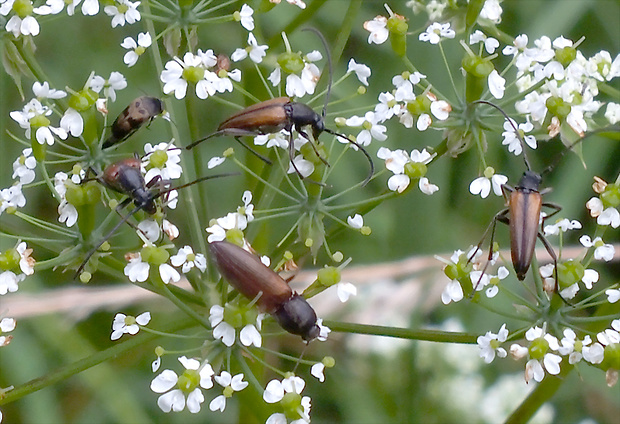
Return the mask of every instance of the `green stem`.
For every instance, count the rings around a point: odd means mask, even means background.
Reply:
[[[548,375],[544,379],[529,395],[521,404],[508,418],[505,422],[506,424],[527,423],[545,402],[549,400],[557,391],[565,380],[567,376],[574,367],[567,364],[563,364],[560,374],[556,376]]]
[[[80,360],[60,368],[44,376],[36,378],[14,388],[0,397],[0,405],[7,404],[44,388],[48,387],[104,362],[128,353],[159,337],[157,334],[143,334],[99,352]],[[188,320],[176,320],[161,330],[161,331],[173,333],[177,332],[194,324]]]
[[[459,332],[449,332],[437,330],[413,330],[404,328],[400,328],[381,326],[339,322],[330,320],[323,323],[333,331],[358,334],[363,334],[406,339],[421,340],[448,343],[454,343],[473,344],[477,343],[477,335]]]

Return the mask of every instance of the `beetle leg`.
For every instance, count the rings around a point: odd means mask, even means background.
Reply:
[[[288,145],[289,159],[291,164],[295,171],[302,180],[307,180],[308,182],[322,186],[327,186],[325,184],[303,176],[297,166],[294,160],[295,158],[295,151],[292,133],[292,127],[289,131],[289,141]],[[313,143],[309,140],[308,138],[308,142]],[[304,134],[307,139],[308,136]],[[314,143],[313,146],[314,148]]]
[[[322,157],[318,151],[317,148],[316,144],[310,138],[307,133],[300,128],[296,128],[297,132],[308,141],[311,145],[316,155],[326,166],[330,167],[330,165],[327,161],[327,160]]]
[[[507,224],[509,221],[508,216],[509,210],[510,209],[506,208],[497,213],[493,218],[491,222],[485,231],[481,239],[476,248],[472,254],[468,259],[467,263],[471,262],[480,249],[490,230],[491,234],[487,261],[478,280],[474,286],[472,283],[472,292],[470,298],[474,296],[481,281],[488,266],[492,259],[493,255],[493,247],[496,225],[498,221]]]
[[[140,206],[136,206],[130,213],[122,217],[121,221],[118,222],[106,236],[105,236],[87,253],[86,257],[77,270],[74,276],[74,279],[77,279],[86,265],[90,259],[99,248],[126,222],[131,226],[134,227],[131,223],[128,222],[128,219],[136,213],[136,212],[142,208]],[[117,206],[116,210],[120,216],[120,211],[118,210],[118,206],[122,205],[124,202]]]
[[[269,165],[272,165],[272,162],[266,157],[262,155],[245,143],[238,137],[240,136],[235,136],[237,137],[234,137],[236,141],[249,151],[260,159],[264,162]],[[253,134],[254,136],[257,134]]]
[[[554,203],[550,203],[546,202],[547,203],[542,203],[542,206],[545,207],[553,209],[553,212],[547,215],[543,218],[543,222],[547,219],[556,214],[562,210],[562,207]]]
[[[345,139],[351,144],[357,147],[366,157],[368,161],[370,166],[370,170],[368,175],[364,181],[363,180],[362,186],[366,186],[372,177],[374,173],[374,163],[371,157],[365,149],[358,143],[352,140],[344,135],[331,130],[326,128],[324,131],[337,137],[340,137]]]

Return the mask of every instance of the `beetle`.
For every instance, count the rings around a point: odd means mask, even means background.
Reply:
[[[169,187],[169,181],[162,181],[160,176],[155,177],[146,183],[141,170],[141,158],[134,156],[134,157],[122,159],[107,166],[97,180],[107,187],[119,193],[127,195],[126,199],[119,203],[115,210],[122,218],[87,254],[85,259],[78,268],[75,274],[76,278],[82,271],[94,253],[126,222],[139,210],[143,210],[150,215],[156,214],[157,210],[156,199],[173,191],[207,180],[226,176],[239,175],[235,173],[222,174],[206,176],[176,187]],[[119,211],[133,201],[134,209],[124,216]],[[159,190],[154,190],[155,184],[159,184]]]
[[[513,188],[505,184],[501,187],[507,206],[495,215],[469,260],[471,261],[481,246],[489,231],[491,231],[490,247],[488,261],[491,261],[493,254],[492,250],[496,224],[500,222],[509,225],[511,248],[511,258],[517,277],[520,281],[524,280],[533,258],[537,238],[542,242],[553,261],[555,273],[555,290],[558,291],[557,256],[550,244],[543,234],[540,229],[545,220],[559,212],[561,207],[553,203],[543,202],[542,196],[551,189],[539,190],[542,179],[542,175],[527,169],[523,174],[517,186]],[[542,207],[555,209],[541,221],[540,216]],[[473,293],[475,293],[483,275],[473,288]]]
[[[502,191],[507,206],[496,214],[485,231],[481,240],[468,259],[468,263],[473,259],[490,231],[491,235],[488,260],[478,281],[473,287],[472,296],[477,290],[486,269],[493,256],[493,242],[497,221],[509,225],[511,248],[511,259],[518,279],[522,281],[530,267],[534,255],[536,240],[539,239],[543,244],[552,259],[554,266],[555,291],[559,292],[559,286],[557,256],[549,242],[540,230],[545,220],[561,211],[561,207],[553,203],[543,202],[542,196],[550,191],[550,188],[540,190],[543,175],[551,171],[559,161],[566,151],[570,150],[584,139],[581,138],[570,145],[557,157],[555,161],[540,173],[533,172],[526,154],[523,140],[519,130],[514,123],[501,108],[487,101],[474,102],[490,105],[500,111],[513,128],[523,147],[523,154],[526,170],[515,188],[502,184]],[[551,213],[540,219],[542,207],[553,209]]]
[[[133,100],[121,113],[116,119],[112,125],[111,130],[111,134],[102,145],[102,148],[108,148],[125,140],[146,123],[151,122],[154,118],[163,113],[164,107],[163,102],[159,98],[146,96],[142,96]]]
[[[298,175],[303,178],[294,161],[295,153],[292,130],[294,129],[312,145],[318,157],[327,164],[317,151],[316,147],[303,127],[311,126],[313,139],[317,140],[321,133],[325,132],[344,139],[358,148],[366,156],[371,170],[362,185],[366,185],[374,173],[374,163],[367,151],[359,144],[343,134],[337,132],[325,127],[325,116],[332,84],[332,67],[327,42],[320,32],[312,28],[306,28],[317,34],[323,43],[326,52],[329,74],[329,78],[325,101],[321,114],[316,113],[310,106],[303,103],[295,102],[290,97],[279,97],[252,105],[227,118],[218,127],[217,131],[188,145],[186,149],[191,149],[204,141],[213,137],[225,135],[232,136],[242,145],[267,163],[271,162],[256,152],[246,144],[241,141],[239,137],[276,133],[283,129],[287,130],[289,134],[288,152],[291,163]]]
[[[301,336],[305,341],[310,341],[318,337],[320,332],[315,311],[301,294],[294,293],[286,281],[275,272],[263,264],[258,257],[236,245],[225,241],[217,241],[209,243],[209,248],[220,274],[238,291],[249,299],[256,299],[260,309],[272,315],[283,329],[290,333]]]

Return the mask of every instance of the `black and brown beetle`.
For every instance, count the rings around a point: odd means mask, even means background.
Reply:
[[[142,96],[133,100],[121,113],[116,119],[112,125],[111,130],[111,134],[102,145],[102,148],[108,148],[125,140],[146,123],[151,122],[154,118],[163,113],[164,107],[163,102],[158,98],[146,96]]]
[[[76,271],[76,278],[80,274],[94,253],[126,222],[141,209],[151,215],[157,213],[157,205],[155,200],[175,190],[181,189],[200,182],[220,177],[238,175],[234,173],[213,175],[202,177],[180,186],[170,187],[170,181],[163,181],[160,177],[156,177],[146,182],[142,174],[141,168],[142,160],[137,156],[129,158],[120,160],[107,166],[101,174],[96,179],[105,186],[119,193],[126,195],[126,199],[119,203],[115,210],[121,216],[121,220],[87,253],[86,257]],[[128,214],[122,215],[119,211],[133,201],[134,207]]]
[[[318,157],[327,164],[318,152],[314,143],[303,127],[311,126],[313,138],[316,142],[321,133],[325,132],[344,139],[363,152],[369,162],[370,170],[362,185],[366,185],[374,173],[374,163],[367,151],[361,145],[342,134],[325,127],[325,116],[332,84],[332,66],[327,43],[321,33],[314,29],[308,28],[319,36],[325,48],[328,62],[329,78],[324,106],[320,115],[309,106],[303,103],[295,102],[290,97],[278,97],[252,105],[229,117],[219,125],[217,131],[186,146],[188,150],[208,139],[218,136],[232,136],[243,146],[266,162],[271,163],[268,159],[259,154],[246,144],[241,141],[239,137],[276,133],[284,129],[289,133],[289,141],[288,148],[290,161],[297,174],[303,178],[294,161],[295,148],[293,142],[293,128],[312,145]]]
[[[287,282],[275,272],[266,266],[253,254],[234,244],[224,241],[210,242],[210,251],[221,274],[235,289],[249,299],[257,299],[257,304],[261,310],[272,315],[283,329],[293,334],[301,336],[305,341],[311,341],[319,336],[320,329],[317,323],[316,313],[303,296],[293,292]]]

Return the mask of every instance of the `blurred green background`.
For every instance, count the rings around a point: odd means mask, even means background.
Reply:
[[[394,422],[494,422],[477,414],[485,401],[497,407],[502,402],[491,397],[503,394],[515,404],[526,395],[513,387],[526,388],[522,380],[523,363],[506,360],[482,367],[475,347],[407,342],[395,344],[385,339],[336,335],[328,343],[311,345],[306,357],[335,356],[337,365],[322,384],[309,379],[305,393],[312,396],[312,422],[388,423]],[[414,190],[374,209],[364,219],[374,232],[367,238],[345,231],[330,246],[354,258],[353,264],[380,264],[420,255],[427,263],[417,275],[393,277],[394,288],[414,283],[416,296],[431,295],[435,298],[413,298],[401,311],[388,301],[377,305],[392,313],[384,315],[359,302],[329,318],[360,319],[369,313],[393,322],[376,321],[372,324],[426,327],[454,320],[465,330],[479,334],[500,329],[502,322],[467,302],[446,307],[440,304],[438,294],[447,281],[440,272],[442,264],[431,257],[436,254],[448,257],[453,250],[477,243],[493,215],[503,206],[503,199],[492,196],[483,201],[469,193],[468,186],[478,173],[478,154],[472,150],[455,159],[444,157],[431,165],[427,177],[441,189],[431,197]],[[149,390],[154,342],[110,363],[104,364],[2,408],[7,423],[232,422],[251,420],[251,413],[232,402],[224,414],[208,412],[208,396],[200,414],[163,414],[156,405],[156,395]],[[126,301],[108,296],[103,308],[88,308],[53,313],[32,311],[20,319],[11,345],[0,350],[0,387],[20,384],[94,352],[110,347],[109,328],[116,310],[136,315],[147,309],[156,316],[154,326],[178,317],[168,302],[157,300]],[[131,69],[122,64],[121,40],[145,30],[142,23],[111,30],[108,16],[85,17],[78,13],[69,20],[64,13],[42,24],[41,34],[35,38],[37,57],[54,87],[80,89],[91,71],[107,78],[112,70],[124,73],[129,85],[108,108],[114,117],[136,96],[161,94],[159,78],[147,53]],[[330,44],[335,46],[345,13],[357,13],[352,33],[341,54],[333,53],[335,80],[344,74],[350,57],[373,68],[367,93],[360,99],[328,109],[328,117],[341,116],[360,104],[372,109],[380,92],[392,90],[391,78],[406,69],[386,45],[368,45],[363,22],[385,12],[382,1],[359,1],[352,10],[348,1],[309,2],[306,12],[285,4],[256,17],[259,43],[269,42],[270,52],[282,50],[281,30],[311,26],[320,29]],[[561,35],[574,41],[586,37],[578,48],[588,57],[603,49],[615,57],[620,50],[620,4],[615,1],[558,0],[554,1],[505,1],[501,30],[510,35],[528,34],[530,42],[544,34],[553,39]],[[543,183],[554,190],[545,199],[563,205],[562,216],[585,222],[584,234],[594,233],[584,205],[592,195],[593,175],[612,182],[619,172],[620,145],[593,136],[583,148],[586,170],[575,155],[567,155]],[[573,372],[553,401],[554,413],[542,421],[579,422],[589,417],[598,422],[619,422],[620,391],[604,387],[603,373],[584,367],[579,374]],[[409,18],[408,58],[443,92],[450,92],[445,67],[436,47],[416,41],[418,33],[428,26],[425,15],[414,16],[402,1],[389,3],[393,10]],[[23,102],[11,78],[0,70],[0,141],[5,158],[0,167],[0,187],[11,185],[12,162],[23,148],[6,136],[6,131],[24,135],[8,112],[22,109]],[[219,217],[236,208],[250,180],[241,177],[203,186],[210,203],[203,206],[206,217]],[[199,28],[199,47],[229,54],[246,43],[247,32],[233,22]],[[442,132],[407,129],[393,120],[387,123],[389,137],[383,144],[374,142],[370,152],[374,156],[379,146],[409,150],[438,145]],[[34,274],[20,288],[19,295],[47,293],[80,285],[59,270]],[[500,134],[488,144],[487,161],[514,184],[524,170],[523,162],[504,151]],[[367,167],[362,155],[347,154],[332,180],[335,192],[363,180]],[[156,119],[146,130],[139,131],[119,151],[129,154],[142,151],[143,144],[170,140],[166,122]],[[233,110],[207,99],[199,105],[206,111],[199,124],[206,136]],[[56,222],[56,204],[44,190],[28,198],[27,211]],[[288,35],[294,50],[323,49],[314,36],[296,30]],[[267,96],[247,61],[242,63],[245,88],[264,100]],[[284,221],[281,228],[251,227],[249,234],[263,232],[261,244],[274,244],[289,228]],[[544,146],[531,157],[535,169],[543,169],[560,150],[557,146]],[[234,141],[224,137],[203,144],[200,151],[206,158],[219,154]],[[445,47],[453,74],[457,75],[463,48],[452,42]],[[351,201],[385,189],[386,177],[375,179]],[[333,100],[355,91],[358,82],[351,78],[333,90]],[[292,335],[275,347],[297,355],[303,345]],[[617,263],[600,270],[602,280],[617,281],[620,273]],[[91,290],[109,284],[124,286],[126,282],[99,278],[86,288]],[[1,215],[0,228],[21,229],[14,217]],[[185,121],[176,123],[187,145],[190,139]],[[504,247],[508,239],[506,228],[499,228],[497,239]],[[184,116],[184,103],[173,99],[176,116]],[[223,95],[236,103],[245,101],[239,93]],[[44,259],[52,253],[35,248],[35,258]],[[363,295],[373,296],[372,286],[359,286]],[[24,90],[30,97],[32,81],[24,77]],[[514,382],[501,387],[502,376],[512,376]],[[0,313],[6,313],[6,296],[0,299]],[[2,251],[14,243],[0,237]],[[170,355],[163,367],[177,366]],[[576,233],[564,243],[578,244]],[[618,242],[616,229],[607,242]],[[239,156],[247,154],[234,144]]]

